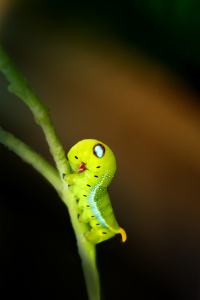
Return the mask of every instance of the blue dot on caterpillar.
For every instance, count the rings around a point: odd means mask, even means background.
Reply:
[[[109,147],[100,141],[92,139],[86,139],[79,142],[71,148],[67,156],[71,170],[71,174],[63,174],[63,178],[67,181],[70,186],[70,190],[74,196],[74,201],[82,212],[78,217],[80,222],[89,223],[92,229],[85,234],[86,240],[94,244],[96,244],[109,239],[120,233],[122,236],[122,241],[125,242],[127,238],[126,233],[122,228],[118,226],[111,204],[107,188],[113,178],[117,168],[115,156]]]

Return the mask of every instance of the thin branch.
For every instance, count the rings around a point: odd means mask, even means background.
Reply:
[[[65,156],[64,148],[62,144],[58,138],[55,132],[54,126],[51,121],[48,108],[49,107],[45,106],[35,93],[29,86],[27,82],[23,77],[17,68],[14,63],[10,58],[1,45],[0,46],[0,69],[10,83],[11,83],[8,89],[17,96],[24,101],[25,104],[29,107],[33,114],[36,122],[38,124],[42,127],[43,130],[50,148],[50,151],[53,156],[56,163],[58,169],[62,177],[63,172],[66,174],[70,172],[69,165]]]
[[[62,186],[62,181],[61,181],[59,172],[45,159],[39,154],[36,152],[29,146],[22,142],[18,139],[8,132],[4,131],[1,126],[0,129],[0,143],[1,143],[14,152],[20,157],[22,158],[22,160],[31,165],[48,180],[57,191],[59,193],[60,193]]]

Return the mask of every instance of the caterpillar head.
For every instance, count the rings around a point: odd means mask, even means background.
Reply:
[[[109,147],[103,143],[97,140],[91,139],[86,139],[79,142],[71,148],[68,154],[69,163],[73,172],[82,172],[87,169],[93,172],[98,173],[107,173],[113,176],[115,173],[117,168],[116,163],[115,157],[113,153]]]

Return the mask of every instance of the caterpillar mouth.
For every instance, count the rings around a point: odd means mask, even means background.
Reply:
[[[86,170],[85,164],[83,161],[80,165],[78,170],[76,171],[78,172],[82,172]]]

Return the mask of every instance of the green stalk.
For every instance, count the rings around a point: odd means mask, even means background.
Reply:
[[[13,136],[1,131],[2,137],[0,141],[6,145],[26,161],[37,168],[37,159],[42,163],[41,172],[53,185],[57,189],[58,187],[60,192],[59,194],[61,198],[67,206],[69,211],[70,216],[77,240],[78,251],[82,261],[82,265],[88,294],[90,300],[100,300],[100,285],[98,271],[96,265],[96,250],[94,245],[85,240],[84,234],[91,229],[88,224],[80,223],[78,220],[77,215],[80,211],[75,204],[75,198],[68,188],[68,184],[63,179],[63,174],[67,174],[70,173],[70,168],[65,155],[64,147],[57,137],[55,130],[50,118],[48,107],[44,105],[34,92],[30,87],[1,45],[0,46],[0,70],[11,84],[8,89],[17,96],[24,101],[25,104],[29,107],[33,114],[35,120],[42,128],[50,148],[50,152],[53,156],[58,170],[62,179],[62,185],[57,186],[55,178],[52,180],[54,171],[50,168],[48,163],[31,149],[23,143],[13,137]],[[19,148],[15,146],[16,141],[23,144],[24,150],[20,152]]]
[[[14,63],[10,58],[1,45],[0,46],[0,69],[7,79],[11,84],[8,88],[9,91],[13,93],[21,99],[29,107],[33,114],[36,122],[38,124],[42,127],[43,130],[50,148],[50,151],[53,156],[56,163],[57,167],[61,174],[64,173],[69,173],[70,171],[69,165],[66,159],[65,154],[64,148],[62,144],[57,137],[55,130],[50,118],[48,107],[44,105],[35,93],[29,86],[27,81],[23,77],[17,68]]]
[[[61,181],[59,172],[45,159],[39,154],[34,151],[31,147],[22,142],[11,134],[5,131],[0,126],[0,143],[1,143],[17,154],[18,156],[22,158],[22,160],[31,165],[48,180],[57,191],[59,193],[62,187],[62,181]]]

